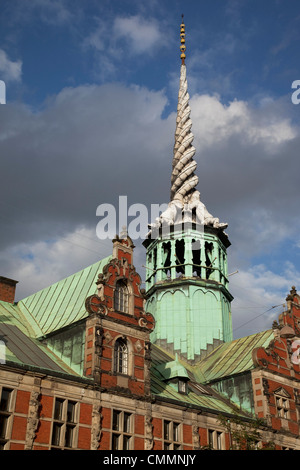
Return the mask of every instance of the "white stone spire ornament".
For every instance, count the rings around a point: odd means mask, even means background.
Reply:
[[[177,114],[176,125],[172,175],[171,180],[171,201],[176,199],[185,203],[188,203],[193,192],[198,183],[198,178],[194,173],[198,164],[192,159],[195,153],[195,149],[192,145],[194,137],[191,131],[192,123],[190,116],[191,110],[189,104],[189,95],[187,89],[187,84],[185,58],[185,26],[182,21],[181,28],[181,45],[180,47],[182,64],[180,74],[180,82],[178,98]]]
[[[194,137],[191,131],[192,123],[190,116],[191,110],[189,104],[189,98],[187,82],[185,61],[186,57],[185,53],[186,49],[185,42],[185,25],[182,18],[180,29],[180,33],[181,43],[180,47],[181,55],[181,65],[176,124],[172,169],[170,200],[168,207],[150,228],[157,229],[164,224],[171,225],[178,223],[192,221],[202,226],[207,225],[224,230],[228,224],[220,223],[218,218],[213,217],[207,210],[205,206],[200,200],[200,193],[196,188],[198,181],[198,176],[194,174],[198,164],[193,159],[195,153],[195,149],[192,144]]]

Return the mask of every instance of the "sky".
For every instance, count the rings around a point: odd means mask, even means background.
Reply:
[[[292,84],[300,78],[299,60],[300,40],[300,5],[298,0],[171,0],[88,0],[0,0],[0,78],[6,85],[6,104],[0,104],[0,275],[18,280],[16,300],[21,299],[111,254],[113,242],[97,237],[97,206],[110,203],[118,210],[120,196],[126,196],[128,205],[143,204],[150,210],[151,205],[169,203],[169,197],[180,68],[179,34],[182,13],[186,27],[186,65],[197,166],[201,199],[212,214],[228,224],[226,231],[232,244],[228,249],[229,290],[234,297],[232,304],[233,332],[235,338],[269,329],[284,309],[285,299],[293,285],[300,290],[299,146],[300,140],[300,105],[294,100]],[[135,243],[134,264],[144,281],[145,250],[140,237]]]

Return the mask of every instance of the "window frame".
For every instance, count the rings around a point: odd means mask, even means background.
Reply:
[[[8,387],[4,386],[0,386],[0,420],[2,417],[5,421],[5,427],[4,432],[2,437],[0,434],[0,450],[7,450],[10,442],[12,427],[14,413],[15,405],[15,397],[16,393],[15,389]],[[6,409],[2,409],[2,396],[4,390],[9,392],[9,397],[8,402],[5,408]]]
[[[187,381],[180,378],[178,378],[178,392],[184,395],[187,395],[188,393],[188,385]]]
[[[134,438],[133,439],[134,433],[133,427],[134,425],[134,415],[132,412],[113,408],[111,415],[111,450],[132,450]]]
[[[115,342],[114,346],[113,369],[115,374],[120,374],[128,376],[129,374],[129,344],[127,339],[123,337],[118,337]]]
[[[114,309],[119,312],[128,314],[129,312],[129,291],[127,281],[122,278],[116,281],[114,292]]]
[[[162,426],[163,450],[182,450],[183,448],[182,423],[179,421],[169,419],[162,419]]]
[[[209,429],[207,430],[208,434],[208,444],[209,448],[216,450],[224,450],[224,432],[214,429]]]
[[[78,428],[79,404],[77,401],[57,396],[54,398],[50,442],[51,449],[58,449],[71,450],[76,449],[78,437]],[[72,415],[70,418],[70,405],[72,405]]]
[[[281,395],[275,393],[275,400],[276,412],[276,416],[282,419],[290,419],[290,405],[289,400],[288,398]]]

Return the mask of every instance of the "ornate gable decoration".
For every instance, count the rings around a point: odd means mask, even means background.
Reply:
[[[255,366],[264,368],[290,377],[294,377],[300,380],[300,298],[296,290],[293,286],[289,294],[286,299],[287,303],[287,310],[282,313],[279,317],[279,323],[275,322],[273,326],[275,337],[270,343],[267,348],[260,347],[253,350],[252,354],[252,358]]]
[[[279,388],[275,390],[274,389],[274,394],[285,398],[289,398],[290,400],[291,396],[283,387],[281,387]]]
[[[145,313],[144,308],[144,294],[141,288],[141,279],[132,263],[132,252],[134,247],[129,237],[122,239],[116,236],[113,242],[113,254],[114,258],[104,267],[102,273],[98,273],[98,278],[96,282],[97,288],[97,293],[86,298],[85,307],[90,316],[95,315],[104,316],[118,322],[129,324],[133,327],[142,328],[153,330],[154,326],[154,317],[149,313]],[[117,307],[115,295],[118,283],[124,281],[127,290],[126,309],[122,309]]]

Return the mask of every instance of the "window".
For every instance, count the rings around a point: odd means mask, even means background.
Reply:
[[[183,394],[187,394],[187,390],[188,390],[187,386],[187,382],[185,380],[179,379],[178,380],[178,392]]]
[[[112,419],[112,450],[131,450],[131,445],[133,432],[132,427],[132,414],[124,411],[113,410]]]
[[[209,448],[218,450],[222,450],[223,448],[223,433],[219,431],[213,430],[208,430],[208,438]]]
[[[55,401],[53,415],[53,422],[51,444],[53,448],[57,447],[69,449],[76,447],[77,416],[77,403],[72,401],[59,398],[56,398]]]
[[[114,304],[115,310],[126,313],[128,313],[128,290],[127,286],[124,281],[120,280],[116,283],[114,295]]]
[[[165,420],[163,420],[163,438],[164,440],[163,445],[163,449],[166,450],[178,450],[182,449],[181,428],[181,423]]]
[[[4,450],[9,437],[9,430],[10,418],[12,414],[12,398],[13,390],[6,388],[2,388],[2,391],[0,388],[0,450]]]
[[[289,400],[286,398],[279,396],[275,396],[276,404],[277,416],[281,418],[288,419],[289,419]]]
[[[118,338],[115,343],[114,354],[114,369],[115,373],[129,374],[128,373],[128,347],[127,342],[126,340],[122,338]]]

